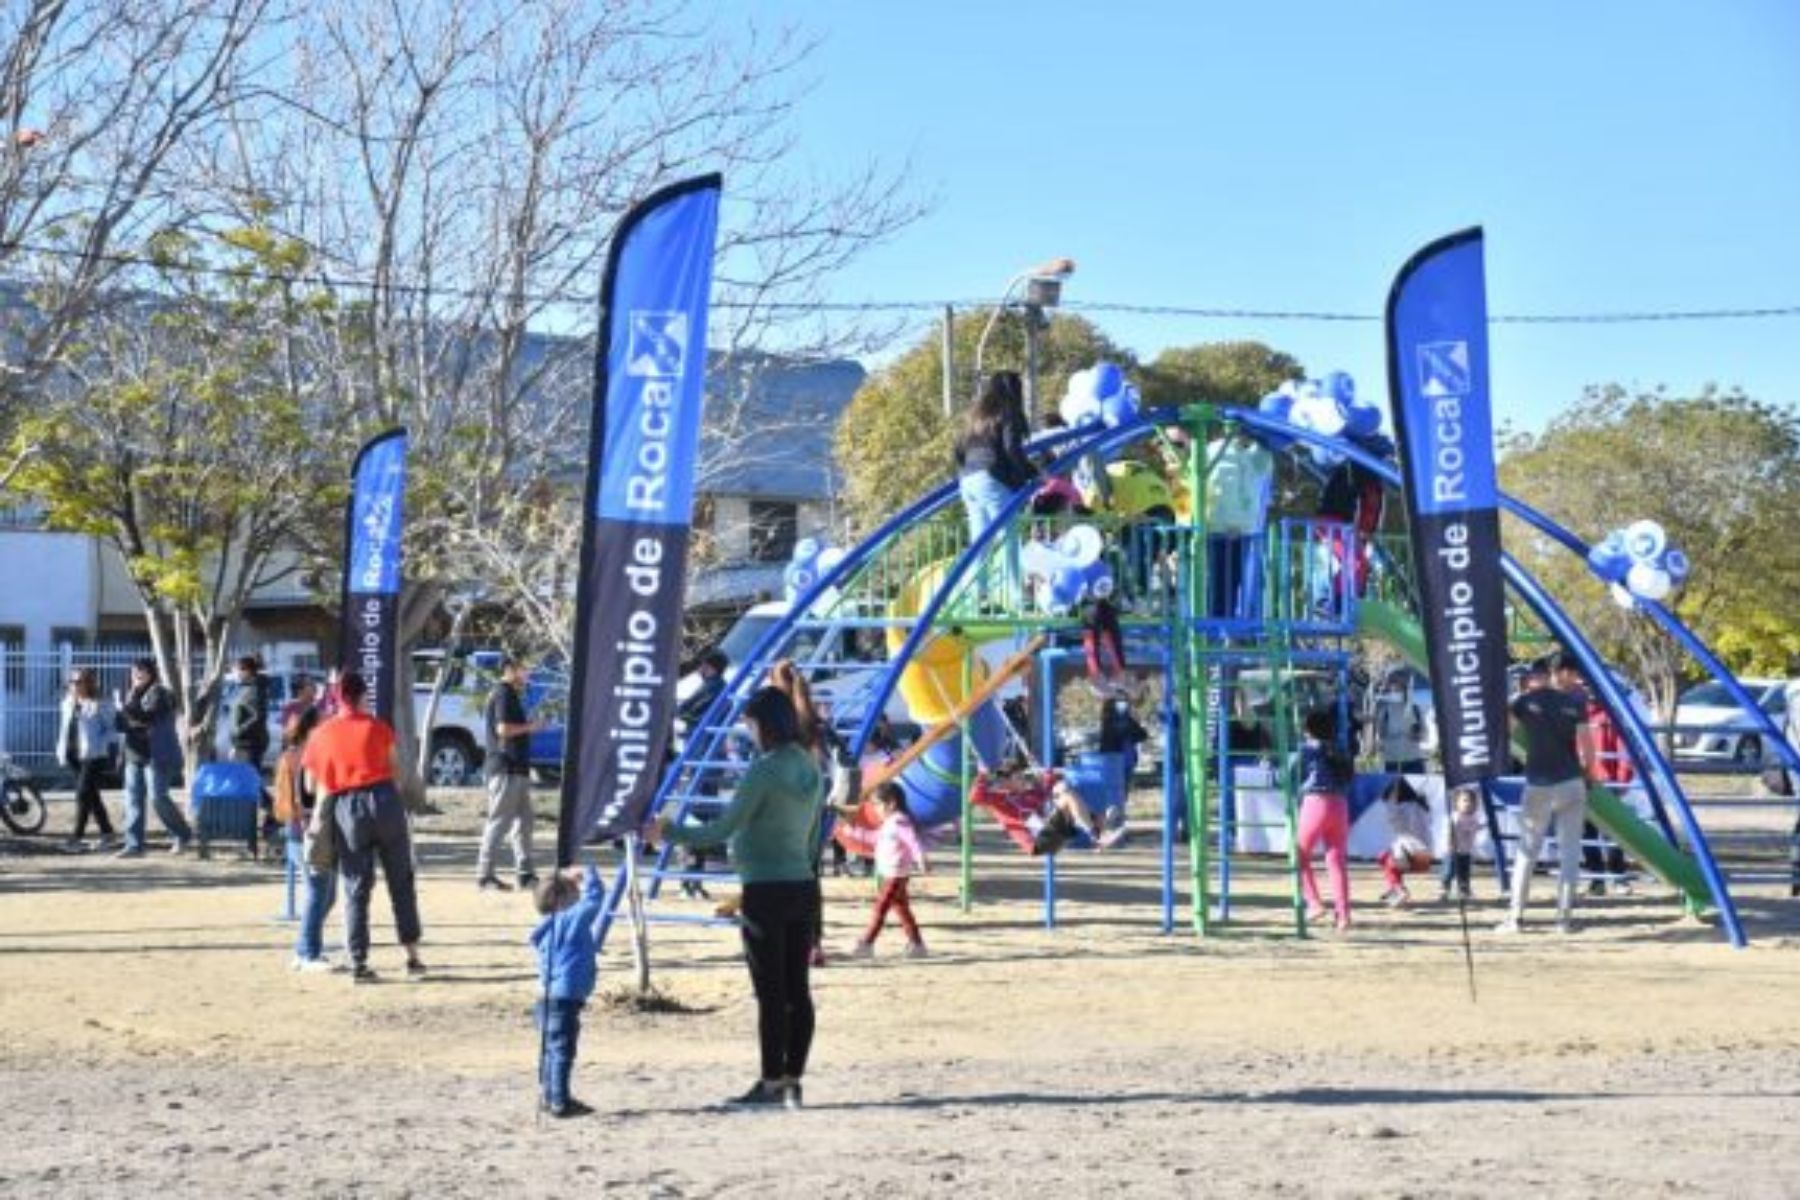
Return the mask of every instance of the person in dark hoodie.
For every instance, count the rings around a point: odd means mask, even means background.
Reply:
[[[114,857],[133,858],[144,855],[146,830],[146,791],[161,823],[172,838],[171,853],[183,854],[194,838],[192,828],[169,794],[171,783],[183,760],[175,725],[175,703],[172,694],[160,683],[156,661],[145,657],[132,664],[130,691],[116,698],[117,724],[124,737],[124,776],[126,796],[125,844]]]

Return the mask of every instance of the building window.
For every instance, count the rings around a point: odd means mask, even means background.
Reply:
[[[79,627],[53,627],[50,638],[52,647],[59,649],[65,644],[75,649],[83,649],[87,646],[89,638],[86,630]]]
[[[5,670],[0,685],[10,695],[16,696],[23,691],[25,682],[25,664],[23,654],[25,643],[25,630],[23,626],[8,625],[0,627],[0,651],[4,651]]]
[[[750,559],[759,562],[784,562],[791,558],[798,536],[798,504],[791,502],[763,501],[752,500],[749,505]]]

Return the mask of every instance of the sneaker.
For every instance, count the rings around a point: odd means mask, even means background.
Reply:
[[[873,957],[873,943],[867,940],[858,939],[851,952],[851,957],[857,959],[869,959]]]
[[[815,968],[823,968],[827,966],[827,957],[822,947],[815,945],[809,953],[809,966]]]
[[[770,1087],[760,1080],[755,1083],[743,1094],[726,1101],[726,1106],[734,1108],[764,1108],[782,1106],[785,1102],[785,1086]]]
[[[1558,934],[1567,936],[1576,932],[1580,927],[1571,917],[1562,916],[1557,919],[1555,927]]]
[[[1633,885],[1629,880],[1619,879],[1612,882],[1609,886],[1609,894],[1616,896],[1631,896],[1634,891]]]
[[[1509,935],[1516,935],[1522,932],[1521,923],[1515,918],[1510,917],[1498,923],[1494,928],[1495,933]]]
[[[703,884],[699,880],[682,880],[681,891],[686,898],[707,900],[711,899],[710,895]]]
[[[420,959],[411,959],[406,962],[404,970],[407,978],[417,980],[425,978],[429,973],[429,967]]]
[[[144,850],[140,847],[125,847],[115,852],[112,856],[115,859],[132,859],[144,857]]]
[[[303,973],[334,973],[340,969],[332,960],[322,957],[308,959],[296,959],[295,969]]]
[[[1390,903],[1392,907],[1398,908],[1407,906],[1410,902],[1410,892],[1403,886],[1395,890],[1393,898]]]
[[[509,892],[512,888],[493,874],[488,874],[480,878],[478,882],[478,889],[483,892]]]
[[[1447,903],[1451,899],[1452,891],[1449,885],[1443,885],[1440,888],[1437,898],[1439,903]]]
[[[185,854],[188,848],[188,843],[183,839],[177,838],[172,841],[169,850],[170,856],[179,856]]]
[[[572,1097],[562,1104],[549,1106],[549,1111],[551,1116],[558,1119],[576,1118],[592,1114],[595,1109],[579,1100]]]
[[[1472,890],[1467,887],[1463,887],[1458,890],[1458,897],[1460,901],[1467,902],[1472,899]]]
[[[781,1089],[782,1105],[786,1111],[800,1111],[803,1107],[803,1091],[802,1086],[797,1080],[786,1085]]]
[[[1605,895],[1606,891],[1606,885],[1605,881],[1596,879],[1589,882],[1586,890],[1588,895],[1592,897],[1599,897]]]
[[[920,941],[909,942],[903,953],[904,957],[911,959],[922,959],[928,957],[929,953],[924,943]]]
[[[361,985],[375,982],[378,977],[374,969],[370,967],[365,963],[354,963],[350,972],[352,985]]]
[[[528,871],[517,874],[517,881],[518,887],[522,890],[530,889],[536,885],[538,878],[535,873]]]
[[[1306,913],[1307,922],[1315,924],[1323,923],[1329,915],[1328,910],[1322,907],[1314,907],[1308,909]]]

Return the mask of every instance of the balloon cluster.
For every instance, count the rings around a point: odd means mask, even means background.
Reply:
[[[1103,561],[1104,537],[1094,526],[1075,525],[1053,542],[1031,541],[1021,548],[1021,564],[1026,573],[1044,578],[1048,584],[1039,594],[1039,605],[1051,615],[1066,616],[1087,599],[1107,599],[1116,586],[1111,570]]]
[[[1379,406],[1359,401],[1353,378],[1346,372],[1334,371],[1317,380],[1287,381],[1276,391],[1264,397],[1258,405],[1261,413],[1328,437],[1348,439],[1384,457],[1393,452],[1393,442],[1381,433],[1382,412]],[[1309,446],[1309,454],[1320,467],[1330,469],[1345,460],[1343,454],[1328,447]],[[1274,450],[1285,449],[1295,439],[1269,434],[1266,439]]]
[[[1589,550],[1587,557],[1591,569],[1608,584],[1615,601],[1625,608],[1632,608],[1638,600],[1661,601],[1686,579],[1691,566],[1685,554],[1669,544],[1666,532],[1656,521],[1639,520],[1621,529],[1615,529]]]
[[[846,555],[840,548],[826,546],[818,538],[806,537],[797,540],[791,560],[785,569],[783,578],[786,598],[791,602],[811,589],[818,581],[836,568]]]
[[[1105,360],[1071,375],[1058,411],[1070,428],[1101,425],[1112,429],[1136,418],[1139,408],[1139,396],[1136,388],[1126,380],[1122,368]]]

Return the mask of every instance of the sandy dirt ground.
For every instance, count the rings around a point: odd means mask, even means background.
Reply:
[[[9,1196],[1380,1196],[1800,1196],[1800,907],[1771,890],[1741,897],[1754,944],[1738,952],[1655,889],[1588,902],[1579,932],[1497,936],[1492,881],[1478,883],[1472,996],[1455,906],[1381,910],[1374,867],[1357,868],[1355,930],[1304,940],[1273,933],[1280,912],[1241,903],[1238,933],[1207,938],[1159,932],[1158,849],[1144,837],[1112,853],[1063,856],[1057,930],[1043,929],[1039,868],[983,835],[974,911],[960,912],[952,876],[927,880],[919,907],[933,957],[904,961],[892,931],[873,962],[839,958],[815,976],[820,1022],[804,1112],[730,1112],[719,1105],[754,1078],[753,1004],[730,929],[653,925],[654,980],[686,1011],[646,1014],[606,1001],[590,1009],[575,1089],[600,1111],[579,1121],[542,1121],[535,1111],[529,900],[477,892],[472,879],[474,800],[459,796],[419,826],[429,980],[402,983],[383,893],[376,894],[378,985],[353,989],[344,976],[291,974],[280,870],[222,854],[209,863],[157,853],[133,862],[57,852],[54,838],[0,840],[0,1092],[7,1116],[0,1193]],[[868,883],[828,881],[829,945],[847,950],[868,907]],[[621,989],[631,972],[624,938],[604,951],[602,993]],[[59,802],[49,834],[62,834],[71,806]],[[700,913],[699,904],[674,900],[658,911]]]

